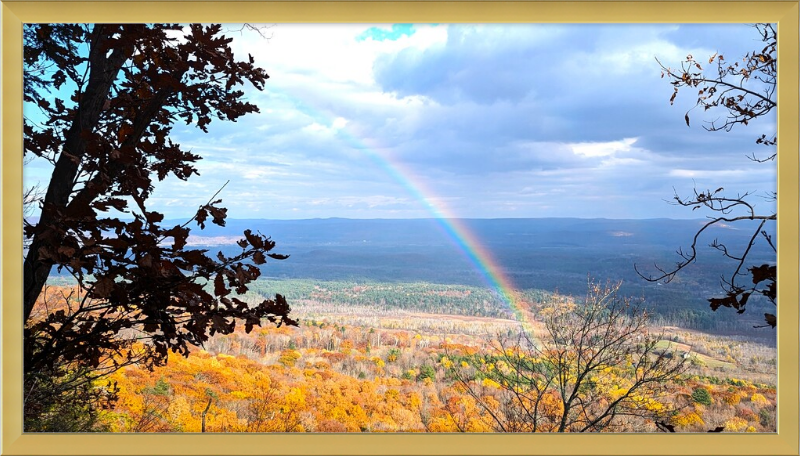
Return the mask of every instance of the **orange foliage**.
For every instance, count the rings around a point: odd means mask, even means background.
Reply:
[[[187,358],[171,356],[168,364],[151,372],[131,366],[112,375],[120,388],[120,401],[105,417],[116,432],[200,432],[201,415],[210,398],[212,403],[206,416],[206,432],[494,432],[497,428],[491,414],[503,415],[502,394],[507,391],[493,380],[475,381],[482,395],[479,402],[445,375],[447,369],[461,367],[457,357],[478,353],[490,347],[470,345],[468,339],[449,334],[447,342],[424,349],[406,349],[389,364],[385,360],[398,353],[393,345],[373,345],[366,354],[352,347],[366,347],[367,329],[347,329],[341,332],[340,352],[329,350],[325,337],[313,337],[321,330],[314,325],[295,329],[256,330],[250,335],[236,334],[212,340],[209,346],[242,356],[196,350]],[[719,399],[713,407],[737,409],[736,416],[724,424],[732,430],[743,431],[760,427],[758,414],[738,403],[745,397],[754,410],[770,404],[775,392],[750,386],[714,387],[691,379],[683,388],[685,394],[696,386],[706,387]],[[548,391],[541,395],[539,413],[544,423],[537,430],[549,432],[564,410],[558,393]],[[703,407],[695,407],[672,417],[672,423],[686,430],[704,430]],[[607,400],[626,387],[610,375],[591,379],[606,396],[597,400]],[[419,377],[423,366],[433,366],[437,371],[435,378]],[[504,363],[498,362],[485,370],[506,371]],[[676,388],[675,403],[688,401]],[[657,407],[642,398],[641,405]],[[515,423],[517,429],[525,429],[525,423]],[[409,336],[397,340],[420,340]]]

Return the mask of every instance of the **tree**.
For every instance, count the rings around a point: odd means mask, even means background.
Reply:
[[[247,230],[238,244],[242,251],[230,256],[186,247],[191,221],[203,229],[209,217],[212,223],[224,226],[227,213],[215,195],[183,225],[161,226],[164,215],[146,207],[156,179],[160,181],[171,175],[184,180],[198,173],[194,165],[201,157],[183,149],[169,138],[174,122],[183,121],[206,132],[213,119],[235,121],[241,116],[258,111],[258,107],[246,101],[241,85],[249,84],[261,91],[268,76],[252,59],[236,61],[220,25],[134,24],[34,24],[24,27],[24,99],[26,106],[24,149],[26,156],[48,161],[54,169],[40,204],[40,218],[25,221],[24,233],[28,247],[24,261],[24,284],[26,425],[37,422],[52,409],[47,388],[62,384],[67,392],[92,385],[97,378],[131,363],[142,363],[150,367],[164,363],[170,351],[188,356],[190,345],[200,345],[215,333],[230,334],[240,320],[248,331],[265,321],[296,326],[286,300],[279,294],[252,307],[234,295],[245,293],[267,259],[283,259],[287,256],[270,252],[276,245],[269,237]],[[62,295],[58,306],[42,293],[53,267],[74,277],[79,287],[72,293]]]
[[[674,267],[665,269],[656,265],[657,274],[643,274],[636,268],[640,276],[651,282],[670,281],[683,269],[695,262],[698,253],[697,246],[703,234],[714,225],[735,223],[751,230],[752,235],[746,245],[734,249],[714,239],[710,245],[732,261],[731,272],[721,278],[721,286],[726,296],[709,298],[710,307],[715,311],[720,307],[734,308],[740,314],[745,312],[750,296],[761,296],[777,306],[777,273],[775,264],[750,264],[753,248],[760,239],[777,253],[776,245],[766,228],[767,222],[777,221],[777,213],[773,210],[759,214],[753,201],[754,195],[748,192],[729,195],[721,187],[713,191],[694,189],[693,194],[687,197],[674,196],[675,204],[695,210],[703,208],[715,214],[695,233],[688,253],[679,248],[678,253],[681,258]],[[680,69],[672,69],[658,62],[662,69],[662,77],[667,76],[674,90],[670,100],[671,105],[682,88],[698,89],[698,98],[695,107],[702,107],[704,111],[724,111],[724,122],[710,121],[703,127],[710,131],[729,131],[738,125],[747,125],[754,120],[765,116],[777,107],[776,90],[777,66],[777,34],[773,24],[755,24],[754,28],[760,36],[764,48],[747,53],[740,61],[729,62],[718,52],[708,58],[708,65],[715,65],[711,71],[716,74],[707,76],[700,62],[690,55],[681,64]],[[762,158],[754,154],[750,157],[754,163],[761,164],[775,161],[776,155],[777,135],[762,134],[754,143],[770,148],[768,154]],[[773,313],[765,313],[766,326],[777,327],[777,318]],[[778,199],[775,191],[765,196],[770,202]],[[686,125],[690,125],[689,111],[685,115]],[[742,279],[749,276],[751,282],[742,283]],[[748,221],[757,223],[747,226]]]
[[[708,406],[712,404],[712,398],[708,390],[702,387],[697,387],[699,388],[694,389],[691,396],[692,400],[697,403]]]
[[[516,339],[500,338],[495,353],[480,359],[472,358],[467,369],[455,361],[452,372],[466,390],[494,419],[497,430],[505,432],[595,432],[611,430],[632,430],[644,420],[652,422],[668,414],[668,406],[658,400],[667,392],[668,384],[687,369],[686,360],[659,346],[659,338],[649,334],[647,330],[648,316],[643,308],[617,296],[620,284],[603,287],[591,284],[584,303],[576,303],[572,299],[556,296],[536,310],[543,323],[545,332],[536,341],[528,332],[520,332]]]

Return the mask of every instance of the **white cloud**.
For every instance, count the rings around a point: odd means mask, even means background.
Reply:
[[[671,86],[662,78],[654,56],[673,66],[691,52],[699,56],[717,50],[706,42],[731,40],[731,33],[715,36],[720,27],[580,25],[415,26],[413,35],[400,34],[394,40],[355,39],[372,24],[278,24],[269,30],[270,39],[234,34],[233,48],[240,59],[250,52],[270,76],[264,92],[249,91],[247,97],[261,108],[261,114],[242,117],[237,123],[213,122],[209,136],[176,127],[178,141],[205,158],[198,165],[204,187],[191,190],[169,183],[158,187],[177,191],[164,198],[199,195],[188,206],[206,201],[227,179],[231,180],[223,195],[233,217],[429,217],[434,213],[419,200],[420,195],[454,216],[474,217],[603,216],[682,216],[662,201],[672,195],[672,188],[693,188],[690,179],[725,180],[725,188],[769,189],[776,172],[767,166],[757,170],[746,160],[755,126],[716,135],[695,127],[684,126],[683,114],[694,102],[688,90],[670,107]],[[596,203],[613,200],[613,210]],[[409,190],[407,182],[426,184]],[[711,29],[696,40],[686,38]]]
[[[333,122],[331,126],[333,130],[339,130],[343,128],[347,125],[349,121],[348,120],[343,118],[344,117],[337,117]]]
[[[631,147],[639,138],[625,138],[619,141],[601,142],[585,142],[570,144],[568,145],[575,154],[586,157],[608,157],[614,155],[619,152],[626,152],[631,151],[632,147]]]
[[[271,83],[281,85],[290,78],[306,76],[319,82],[324,81],[353,83],[368,86],[373,84],[372,65],[378,55],[386,53],[395,53],[402,49],[411,47],[423,49],[444,41],[447,33],[445,27],[417,26],[414,34],[410,36],[402,36],[395,40],[373,41],[375,40],[357,41],[356,37],[374,25],[370,24],[278,24],[270,29],[270,38],[265,39],[253,34],[234,40],[235,50],[242,54],[249,52],[254,56],[257,64],[265,68],[272,78]]]
[[[727,177],[742,177],[750,174],[752,170],[739,169],[705,170],[679,169],[674,169],[669,172],[669,176],[681,178],[696,178],[713,179]]]

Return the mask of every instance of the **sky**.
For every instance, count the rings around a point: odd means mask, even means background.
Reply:
[[[696,91],[682,89],[671,107],[669,100],[673,90],[655,59],[675,68],[689,53],[702,62],[718,52],[731,61],[761,46],[760,37],[749,25],[591,25],[509,24],[505,25],[431,24],[269,24],[261,35],[231,26],[232,48],[240,60],[250,55],[271,76],[262,92],[246,86],[247,98],[261,109],[235,122],[212,121],[208,135],[193,127],[176,125],[171,139],[204,158],[197,164],[200,174],[185,182],[172,178],[157,184],[149,206],[170,218],[188,218],[229,180],[220,195],[230,218],[298,219],[338,217],[353,218],[505,218],[509,217],[698,218],[706,215],[669,204],[675,192],[688,197],[695,186],[701,190],[723,187],[732,194],[747,192],[763,195],[776,189],[776,164],[754,164],[746,156],[768,154],[754,139],[776,132],[775,114],[729,132],[708,132],[702,125],[725,114],[691,110],[691,128],[686,125],[683,115],[695,105]],[[24,168],[25,184],[47,181],[49,170],[35,161]],[[758,211],[774,210],[774,202],[756,197]]]

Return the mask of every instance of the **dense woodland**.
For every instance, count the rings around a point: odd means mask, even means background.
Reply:
[[[200,432],[205,419],[205,432],[494,432],[500,430],[492,417],[502,406],[502,389],[489,373],[503,364],[496,351],[498,339],[519,333],[520,324],[512,313],[497,306],[489,292],[463,286],[418,283],[392,284],[349,283],[257,281],[253,289],[269,293],[282,286],[296,290],[294,314],[300,322],[300,327],[266,328],[214,336],[200,349],[193,350],[188,357],[170,356],[168,364],[149,370],[141,366],[129,366],[98,382],[116,397],[95,424],[97,430],[121,432]],[[668,388],[669,394],[648,401],[647,408],[666,412],[665,419],[679,431],[703,431],[724,425],[726,432],[774,432],[776,411],[776,350],[768,343],[679,329],[652,327],[659,335],[658,345],[687,358],[689,369]],[[625,389],[617,371],[622,365],[605,370],[591,382],[603,397],[613,398]],[[657,432],[654,421],[638,417],[622,418],[614,431]],[[457,374],[472,371],[471,387],[480,391],[480,398],[467,394]],[[58,306],[68,288],[51,287],[45,295],[51,297],[50,306]],[[552,299],[548,293],[529,291],[528,296],[542,302]],[[555,394],[551,400],[542,413],[559,413]],[[340,299],[353,299],[348,307]],[[257,291],[249,299],[258,300]]]

